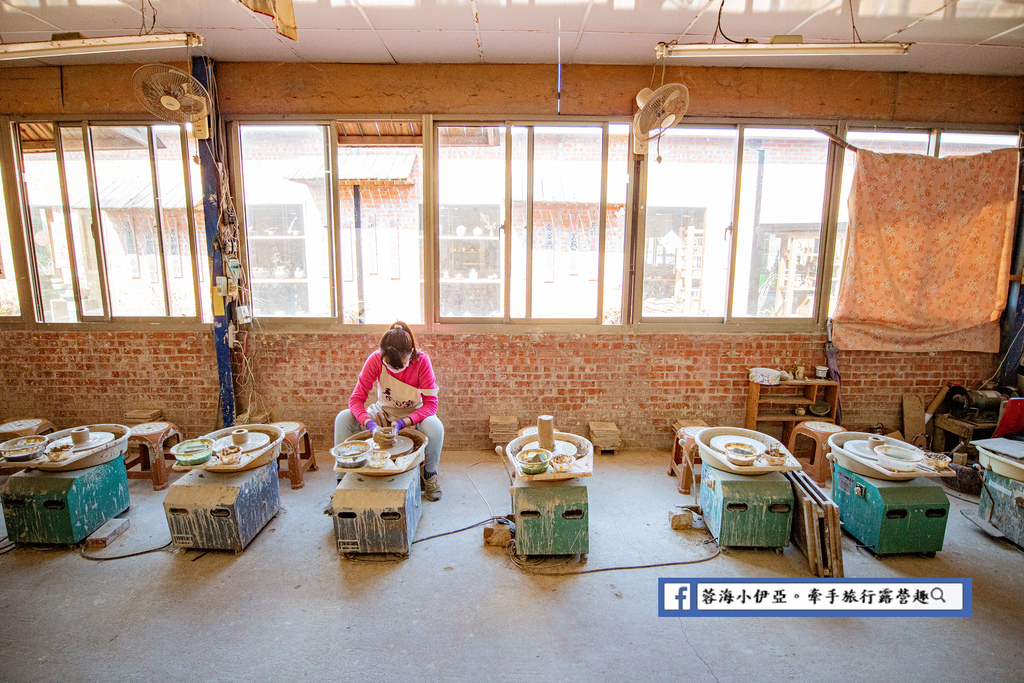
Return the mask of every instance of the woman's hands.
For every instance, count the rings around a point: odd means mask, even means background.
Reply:
[[[380,427],[371,419],[365,423],[365,427],[370,433],[371,435]]]

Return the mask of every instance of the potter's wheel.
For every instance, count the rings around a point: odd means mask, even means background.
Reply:
[[[369,442],[377,452],[388,453],[391,458],[399,457],[412,451],[414,447],[412,439],[403,435],[396,435],[394,445],[388,448],[380,448],[370,438]]]
[[[552,456],[565,454],[570,455],[576,458],[580,457],[579,450],[575,445],[569,442],[555,439],[555,448],[552,451]],[[521,450],[527,450],[535,448],[540,448],[539,441],[531,441],[523,446]]]
[[[0,433],[8,433],[30,428],[35,427],[44,421],[37,418],[35,419],[26,419],[9,422],[2,425],[0,425]]]
[[[73,444],[73,436],[67,436],[56,440],[47,445],[46,450],[47,452],[62,446],[73,445],[72,451],[76,452],[86,450],[104,444],[108,443],[114,440],[114,434],[109,432],[90,432],[88,440],[81,444]]]
[[[271,441],[271,437],[267,434],[249,431],[246,436],[246,441],[240,444],[235,444],[233,438],[230,434],[220,438],[215,441],[213,447],[215,451],[219,451],[229,446],[236,445],[240,446],[242,453],[250,452],[266,445]]]

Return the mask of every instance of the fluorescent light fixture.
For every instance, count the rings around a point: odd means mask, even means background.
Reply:
[[[764,56],[811,56],[834,55],[900,55],[908,53],[911,44],[891,42],[823,43],[722,43],[709,44],[701,43],[672,44],[661,42],[656,46],[656,59],[670,57],[741,57]]]
[[[202,37],[193,33],[177,33],[175,34],[154,34],[97,38],[79,38],[41,42],[0,44],[0,60],[10,60],[118,52],[200,46],[204,42]]]

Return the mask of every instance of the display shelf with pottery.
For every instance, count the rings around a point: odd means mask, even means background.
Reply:
[[[828,443],[831,448],[829,457],[846,470],[867,477],[889,481],[900,481],[909,480],[919,477],[954,477],[956,472],[948,468],[936,469],[926,464],[924,452],[906,443],[894,438],[859,432],[838,432],[829,436]]]
[[[516,456],[522,451],[537,448],[539,443],[536,432],[532,434],[528,433],[514,439],[503,449],[499,446],[495,449],[499,455],[506,457],[520,479],[524,481],[558,481],[591,476],[593,472],[594,450],[590,441],[577,435],[555,431],[553,434],[555,446],[552,452],[554,457],[561,455],[572,455],[575,459],[574,463],[563,471],[549,467],[541,474],[530,474],[524,471]]]
[[[210,458],[191,466],[178,462],[172,467],[176,471],[186,471],[194,469],[200,469],[216,473],[234,473],[258,468],[275,460],[280,452],[285,433],[277,426],[262,424],[248,424],[250,425],[235,426],[215,431],[205,435],[200,439],[211,441],[213,453]]]
[[[59,431],[45,436],[46,443],[43,449],[30,459],[17,462],[11,461],[8,457],[3,465],[14,468],[32,468],[47,471],[79,470],[102,464],[125,454],[130,430],[127,426],[112,424],[95,424]]]
[[[371,476],[390,476],[408,471],[419,465],[424,459],[425,448],[429,441],[426,435],[409,426],[396,435],[394,446],[387,449],[380,449],[374,441],[369,431],[363,431],[355,434],[333,448],[332,452],[347,444],[365,444],[370,449],[366,451],[367,463],[358,467],[343,467],[336,455],[335,472],[356,473]]]
[[[780,441],[768,435],[756,431],[733,427],[710,427],[699,432],[695,437],[701,457],[704,462],[715,469],[745,475],[757,475],[780,471],[793,471],[802,469],[801,465]]]

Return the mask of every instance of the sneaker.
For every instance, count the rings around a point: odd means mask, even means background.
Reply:
[[[438,476],[436,474],[424,480],[424,490],[423,494],[426,499],[430,501],[437,501],[441,499],[442,495],[438,480]]]

